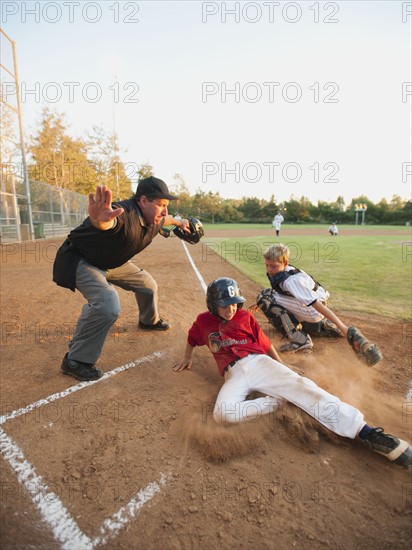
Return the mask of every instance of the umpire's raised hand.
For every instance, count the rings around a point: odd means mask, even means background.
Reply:
[[[119,208],[113,209],[111,205],[112,201],[112,191],[105,185],[97,186],[96,191],[96,195],[90,192],[88,196],[89,200],[88,211],[92,225],[99,229],[104,230],[111,229],[114,225],[114,221],[116,217],[123,213],[123,208]]]

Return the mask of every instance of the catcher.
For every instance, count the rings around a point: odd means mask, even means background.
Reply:
[[[169,200],[177,199],[169,191],[164,181],[154,177],[149,177],[139,181],[136,192],[131,199],[112,204],[112,191],[106,186],[97,186],[96,195],[89,194],[88,218],[78,227],[71,231],[57,253],[53,269],[53,280],[62,287],[79,290],[87,301],[78,320],[69,348],[61,365],[62,372],[82,381],[91,381],[102,377],[102,372],[94,366],[101,354],[107,334],[121,312],[116,286],[134,293],[139,309],[139,327],[143,330],[166,331],[171,326],[161,318],[158,311],[157,284],[151,275],[131,262],[131,258],[146,248],[159,233],[166,237],[170,234],[163,228],[170,227],[178,237],[192,243],[198,242],[203,234],[202,224],[196,219],[178,219],[168,215]]]
[[[384,432],[381,427],[373,427],[365,423],[363,414],[359,410],[324,390],[309,379],[298,374],[280,362],[278,355],[269,339],[262,330],[253,316],[242,308],[245,301],[236,282],[231,278],[222,277],[209,284],[206,296],[208,311],[198,315],[189,331],[184,358],[173,366],[174,371],[181,371],[192,368],[192,354],[195,347],[206,345],[210,350],[225,381],[219,392],[214,408],[213,417],[217,423],[234,424],[253,419],[274,411],[285,401],[293,403],[337,435],[353,439],[359,437],[367,447],[384,456],[392,462],[406,468],[412,464],[412,449],[407,442]],[[254,391],[261,392],[265,396],[247,400],[248,395]]]
[[[312,336],[345,337],[356,354],[370,366],[374,365],[382,359],[382,355],[378,347],[366,339],[356,327],[349,327],[340,320],[335,313],[328,308],[326,303],[330,293],[325,289],[308,274],[289,264],[289,257],[290,253],[288,247],[282,244],[274,244],[269,247],[264,254],[264,259],[271,288],[265,289],[256,297],[257,306],[253,306],[251,310],[260,308],[271,324],[287,338],[288,342],[281,345],[279,351],[286,352],[307,351],[313,348]]]

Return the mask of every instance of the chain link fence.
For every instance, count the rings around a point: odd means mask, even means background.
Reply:
[[[88,200],[87,196],[78,193],[55,187],[45,183],[34,181],[30,181],[31,208],[35,239],[41,238],[65,236],[71,229],[79,225],[87,216]],[[0,243],[7,243],[31,240],[29,221],[29,207],[22,180],[17,179],[12,174],[2,179],[0,194]]]

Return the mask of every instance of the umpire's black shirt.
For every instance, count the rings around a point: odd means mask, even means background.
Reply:
[[[53,280],[58,285],[75,291],[77,266],[81,258],[103,270],[119,267],[125,263],[148,246],[161,229],[162,223],[158,225],[147,225],[139,206],[132,198],[113,204],[114,207],[122,207],[125,211],[116,218],[114,227],[108,230],[100,230],[93,226],[89,217],[84,220],[82,224],[70,232],[67,238],[57,252],[53,268]]]

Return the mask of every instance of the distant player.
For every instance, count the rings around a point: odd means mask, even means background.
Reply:
[[[288,338],[288,342],[280,346],[279,351],[286,352],[304,351],[312,349],[313,343],[310,335],[334,337],[346,337],[349,343],[356,353],[371,366],[380,361],[382,356],[377,346],[368,341],[355,327],[347,327],[326,304],[330,294],[324,287],[305,272],[289,264],[290,251],[288,247],[280,243],[269,246],[264,254],[264,258],[267,274],[271,287],[262,291],[257,297],[257,304],[272,325]]]
[[[333,222],[330,226],[328,230],[331,236],[338,236],[338,232],[339,232],[338,228],[335,222]]]
[[[278,211],[272,222],[272,227],[274,227],[276,231],[276,236],[279,236],[280,234],[280,230],[282,222],[283,224],[284,218],[280,212],[281,211]]]
[[[192,368],[192,354],[195,347],[206,345],[213,354],[220,373],[225,379],[217,398],[214,408],[213,415],[216,422],[230,424],[243,422],[274,411],[285,401],[291,402],[303,410],[331,431],[341,436],[353,439],[359,437],[365,445],[398,465],[406,467],[412,464],[412,449],[407,442],[385,433],[381,427],[375,428],[366,424],[362,412],[322,389],[309,379],[301,376],[280,362],[279,356],[253,316],[247,311],[242,309],[245,299],[241,294],[238,284],[233,279],[222,277],[209,284],[207,290],[207,303],[208,311],[198,315],[189,331],[184,358],[173,366],[174,370],[179,371]],[[247,396],[254,391],[262,393],[266,396],[247,401]]]

